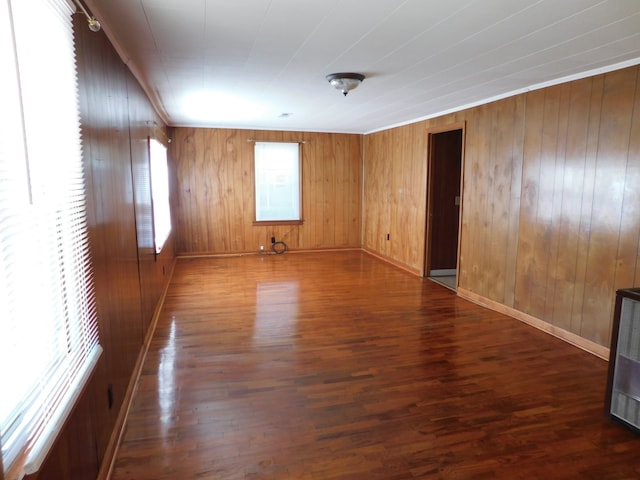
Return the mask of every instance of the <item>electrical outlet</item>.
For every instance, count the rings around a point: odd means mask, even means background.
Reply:
[[[110,409],[113,407],[114,401],[113,385],[111,384],[109,384],[107,390],[107,394],[108,408]]]
[[[390,235],[391,234],[387,233],[387,238],[385,239],[390,240]]]
[[[276,239],[273,235],[271,238],[271,243],[274,244],[276,243]]]
[[[264,251],[264,246],[262,245],[260,245],[260,251]]]

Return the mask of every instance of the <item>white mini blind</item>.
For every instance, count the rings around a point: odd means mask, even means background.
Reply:
[[[75,58],[71,15],[75,9],[64,0],[0,0],[0,102],[3,111],[0,120],[0,337],[0,449],[6,480],[12,480],[37,470],[91,373],[100,353],[86,226],[84,181],[81,154]]]
[[[255,163],[255,201],[256,221],[301,221],[300,190],[300,162],[299,157],[300,147],[299,143],[263,142],[256,142],[254,147]]]

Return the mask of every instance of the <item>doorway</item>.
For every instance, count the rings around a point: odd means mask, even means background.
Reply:
[[[464,128],[454,128],[449,130],[429,134],[429,149],[428,206],[425,265],[425,276],[453,290],[457,289],[459,239],[461,199],[463,142]]]

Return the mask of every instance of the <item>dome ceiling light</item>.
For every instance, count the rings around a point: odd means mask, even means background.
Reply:
[[[357,73],[345,72],[340,73],[333,73],[326,76],[326,78],[330,83],[334,87],[342,92],[345,97],[348,93],[348,92],[358,87],[363,80],[366,79],[364,75]]]

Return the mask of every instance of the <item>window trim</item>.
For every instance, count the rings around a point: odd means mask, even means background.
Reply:
[[[253,223],[254,226],[266,226],[289,225],[301,225],[304,223],[303,218],[299,220],[261,220],[263,221],[254,220]]]
[[[169,239],[173,231],[173,224],[171,212],[170,193],[170,178],[169,171],[168,148],[166,144],[159,139],[152,136],[147,136],[147,144],[149,164],[149,177],[150,187],[151,207],[152,229],[154,249],[154,255],[159,255]],[[156,218],[156,199],[154,196],[154,159],[152,154],[154,143],[164,148],[164,159],[167,175],[166,181],[167,181],[166,189],[167,193],[167,199],[166,197],[169,226],[168,232],[162,242],[162,245],[158,245]]]
[[[254,141],[252,169],[253,168],[252,180],[253,200],[253,226],[301,225],[304,223],[303,198],[303,155],[302,144],[305,142],[293,141]],[[297,144],[298,148],[298,192],[299,218],[295,219],[277,220],[278,219],[260,220],[257,219],[257,201],[258,197],[256,177],[256,164],[255,145],[261,143],[286,144],[286,145]]]

